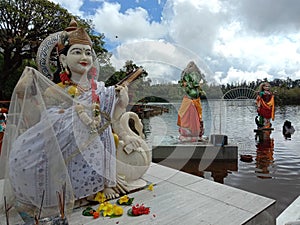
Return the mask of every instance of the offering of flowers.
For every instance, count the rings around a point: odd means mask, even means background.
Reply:
[[[96,212],[96,210],[95,210],[91,207],[87,207],[82,213],[83,216],[93,216],[94,212]]]
[[[140,204],[135,204],[137,205],[131,206],[133,207],[129,209],[127,213],[130,216],[139,216],[145,214],[149,214],[150,212],[150,207],[145,207],[144,204],[138,205]]]
[[[105,218],[106,216],[111,218],[118,217],[123,215],[123,209],[122,207],[115,204],[111,204],[110,202],[104,202],[103,204],[102,202],[96,211],[100,213],[100,211]]]
[[[117,204],[122,205],[131,205],[134,199],[135,198],[131,198],[126,195],[125,195],[121,197],[117,200]]]
[[[123,209],[122,207],[115,204],[111,204],[110,202],[104,202],[100,204],[97,210],[95,210],[91,207],[87,207],[83,212],[82,215],[87,216],[93,216],[94,219],[96,219],[100,217],[100,216],[114,218],[114,217],[118,217],[123,215]]]

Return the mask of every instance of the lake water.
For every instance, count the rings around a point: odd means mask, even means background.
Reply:
[[[227,102],[215,101],[202,101],[204,126],[205,130],[204,137],[208,137],[212,134],[223,134],[227,135],[229,144],[238,145],[238,155],[253,155],[253,162],[247,162],[241,161],[239,157],[236,162],[225,162],[212,163],[202,170],[199,170],[199,162],[192,161],[180,169],[187,172],[234,187],[277,200],[275,207],[276,211],[274,216],[277,216],[300,195],[300,131],[300,106],[294,106],[276,107],[275,116],[275,120],[271,123],[274,130],[270,133],[263,136],[256,136],[255,130],[256,126],[254,119],[257,114],[254,101],[231,101]],[[181,103],[166,104],[170,112],[143,120],[146,139],[149,145],[165,145],[178,143],[177,111]],[[285,120],[290,120],[296,131],[292,136],[290,140],[286,140],[282,133],[282,127]]]

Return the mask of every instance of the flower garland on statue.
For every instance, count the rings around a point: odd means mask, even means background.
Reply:
[[[69,76],[69,72],[66,68],[65,71],[61,73],[60,72],[60,77],[61,81],[62,82],[58,83],[58,86],[64,89],[70,96],[74,98],[78,96],[82,93],[88,90],[86,87],[86,89],[82,87],[77,83],[71,80]]]
[[[95,79],[96,75],[96,68],[92,67],[90,71],[90,73],[92,77],[90,80],[90,84],[92,93],[92,118],[89,116],[85,110],[84,106],[82,104],[78,104],[75,106],[75,110],[77,113],[82,122],[91,128],[90,133],[101,133],[110,125],[111,119],[109,115],[105,112],[101,112],[100,109],[100,99],[98,95],[96,94],[97,86],[97,85],[94,79]],[[65,72],[60,73],[60,78],[62,82],[57,85],[61,87],[66,90],[66,92],[74,98],[78,96],[88,90],[82,87],[77,83],[73,81],[70,79],[68,70],[63,71]],[[100,128],[101,119],[101,115],[102,113],[108,122],[101,127]]]

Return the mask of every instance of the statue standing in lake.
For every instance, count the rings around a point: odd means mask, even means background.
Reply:
[[[274,96],[272,92],[270,90],[270,84],[267,82],[265,82],[259,85],[258,94],[256,100],[257,109],[258,115],[256,118],[256,123],[259,129],[267,129],[271,128],[272,125],[270,121],[271,119],[274,120],[275,116],[275,109]]]
[[[202,116],[202,107],[200,97],[203,92],[200,86],[201,80],[201,74],[199,69],[195,71],[196,70],[189,69],[197,66],[192,62],[188,64],[187,69],[183,71],[181,79],[179,82],[180,85],[183,89],[185,93],[180,107],[178,111],[178,117],[177,124],[179,127],[179,131],[180,135],[179,139],[182,141],[197,141],[201,140],[203,135],[204,131]]]

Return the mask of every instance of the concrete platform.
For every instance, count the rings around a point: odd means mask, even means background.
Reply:
[[[300,225],[300,196],[294,200],[281,214],[277,217],[276,222],[277,225]]]
[[[275,200],[264,197],[221,184],[199,177],[153,163],[143,178],[151,183],[155,184],[153,192],[146,189],[128,195],[135,198],[134,203],[143,203],[151,209],[150,214],[137,217],[129,217],[126,213],[121,217],[117,218],[101,218],[95,219],[81,215],[83,209],[76,209],[68,220],[70,225],[123,224],[157,224],[162,225],[167,224],[212,225],[235,225],[244,224],[249,225],[266,224],[270,225],[275,224],[275,220],[272,216]],[[125,213],[131,207],[128,206],[123,208]],[[2,216],[0,224],[6,224]],[[113,204],[116,200],[111,201]]]
[[[233,160],[238,158],[238,147],[234,145],[214,146],[216,145],[206,143],[206,144],[199,143],[187,144],[166,145],[152,146],[152,159],[156,161],[156,160],[167,159],[196,159],[209,160],[207,159],[216,160]]]

